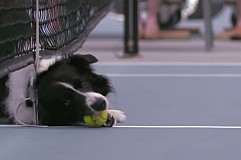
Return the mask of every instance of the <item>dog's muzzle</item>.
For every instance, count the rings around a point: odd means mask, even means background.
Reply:
[[[90,107],[96,111],[103,111],[107,108],[107,104],[105,99],[101,98],[98,98]]]

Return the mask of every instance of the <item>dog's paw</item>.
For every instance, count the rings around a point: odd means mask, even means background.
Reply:
[[[127,118],[125,114],[123,114],[125,113],[119,110],[108,110],[108,113],[113,116],[116,121],[116,123],[123,123],[126,119]]]

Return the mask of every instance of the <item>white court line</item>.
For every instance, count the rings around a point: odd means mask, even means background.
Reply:
[[[113,126],[113,128],[131,128],[135,129],[133,128],[146,129],[241,129],[241,126],[158,126],[154,125],[146,126],[148,125],[142,126],[140,125],[136,126],[132,125],[128,126],[120,126],[116,125],[118,126]],[[28,127],[32,128],[30,127],[37,128],[47,128],[50,126],[46,126],[30,125],[24,126],[26,125],[0,125],[0,128],[7,128],[24,127]],[[71,127],[73,127],[72,125]]]
[[[22,127],[27,127],[40,128],[47,128],[50,126],[40,125],[13,125],[15,124],[11,125],[9,125],[5,124],[7,125],[2,124],[1,123],[0,128],[9,128]]]
[[[98,62],[98,63],[94,65],[99,66],[201,66],[199,67],[206,66],[225,66],[230,67],[237,66],[237,67],[241,66],[241,63],[239,62],[235,62],[231,63],[227,62]]]
[[[161,74],[163,73],[159,74],[125,74],[117,73],[119,74],[110,73],[106,73],[107,76],[112,77],[126,77],[130,78],[128,77],[135,78],[153,78],[158,77],[156,78],[161,77],[175,77],[179,78],[177,77],[184,78],[241,78],[241,74]]]
[[[148,129],[241,129],[241,126],[113,126],[116,128],[133,128]]]

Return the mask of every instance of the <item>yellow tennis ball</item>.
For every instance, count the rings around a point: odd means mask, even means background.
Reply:
[[[83,117],[84,119],[84,121],[88,126],[93,127],[99,127],[103,126],[106,122],[107,121],[108,113],[106,109],[105,111],[99,112],[101,113],[91,115],[87,115]]]

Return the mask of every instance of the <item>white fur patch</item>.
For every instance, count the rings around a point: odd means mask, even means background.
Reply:
[[[64,58],[60,56],[55,56],[47,59],[43,59],[39,61],[38,69],[37,70],[37,74],[39,74],[43,72],[48,70],[49,68],[50,67],[56,63],[56,62],[61,60],[62,59]]]
[[[63,82],[58,82],[58,84],[59,84],[74,91],[75,92],[86,97],[86,105],[93,111],[95,111],[91,108],[91,104],[92,106],[96,101],[97,99],[102,98],[104,101],[105,99],[107,109],[109,105],[109,103],[105,96],[102,95],[98,93],[94,92],[81,92],[77,90],[70,84]]]
[[[37,74],[39,74],[43,72],[48,70],[49,68],[49,67],[53,66],[56,62],[60,61],[65,57],[61,56],[52,56],[54,57],[43,59],[42,58],[39,62],[38,68],[37,70]],[[72,55],[79,55],[77,54],[83,55],[80,53],[75,53]]]
[[[23,103],[19,109],[19,111],[17,114],[17,109],[20,104],[25,101],[25,100],[27,97],[27,90],[29,85],[30,79],[33,73],[34,73],[34,69],[33,65],[30,65],[26,67],[17,71],[13,72],[9,74],[9,78],[7,84],[7,85],[9,89],[9,96],[5,99],[6,110],[12,118],[16,121],[16,119],[18,119],[22,122],[28,124],[34,124],[34,112],[33,108],[29,107],[26,106],[25,103]],[[15,117],[17,116],[18,118]]]
[[[118,124],[119,123],[124,123],[122,122],[126,121],[127,118],[125,114],[123,114],[125,113],[119,110],[108,110],[108,113],[112,115]]]

